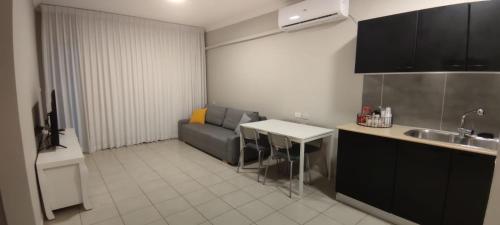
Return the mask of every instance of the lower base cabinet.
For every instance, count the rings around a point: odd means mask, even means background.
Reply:
[[[336,190],[340,193],[367,204],[419,224],[430,225],[483,225],[494,169],[495,157],[411,142],[401,141],[341,130],[339,137]]]
[[[442,220],[445,205],[450,163],[450,150],[439,148],[433,146],[417,144],[408,142],[400,142],[398,145],[398,152],[395,183],[395,189],[393,197],[393,213],[399,216],[419,224],[432,225],[440,225]]]
[[[454,152],[452,155],[452,162],[448,187],[447,200],[444,215],[444,225],[453,225],[462,224],[466,225],[483,224],[489,197],[495,163],[495,158],[490,156],[461,152]]]

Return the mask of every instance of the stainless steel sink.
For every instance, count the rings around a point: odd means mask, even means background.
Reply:
[[[463,145],[479,147],[485,148],[487,149],[498,150],[499,146],[500,146],[500,142],[498,138],[492,139],[483,138],[478,136],[473,135],[469,135],[462,137],[457,133],[437,130],[423,129],[414,129],[406,132],[405,131],[405,135],[416,138],[436,141],[459,144]]]

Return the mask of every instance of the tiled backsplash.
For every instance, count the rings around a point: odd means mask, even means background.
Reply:
[[[402,74],[380,75],[365,75],[363,89],[363,105],[369,105],[375,107],[380,105],[392,107],[395,124],[421,127],[454,131],[458,128],[461,115],[465,112],[482,106],[485,110],[485,116],[480,118],[474,115],[469,116],[466,128],[472,128],[478,132],[489,132],[499,136],[500,130],[500,74],[493,74],[436,73],[432,74]]]

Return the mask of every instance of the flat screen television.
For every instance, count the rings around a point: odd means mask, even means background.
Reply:
[[[61,129],[59,129],[58,118],[57,110],[56,95],[55,90],[52,90],[51,95],[51,112],[48,114],[49,118],[50,127],[49,131],[50,135],[50,144],[49,148],[58,147],[56,146],[62,147],[66,148],[60,144],[60,140],[59,136],[61,131],[64,131]]]

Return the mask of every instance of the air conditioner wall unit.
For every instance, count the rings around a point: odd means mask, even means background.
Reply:
[[[346,19],[349,14],[349,0],[305,0],[305,1],[285,7],[279,10],[279,17],[278,21],[280,29],[284,31],[289,31],[296,30],[325,23]]]

